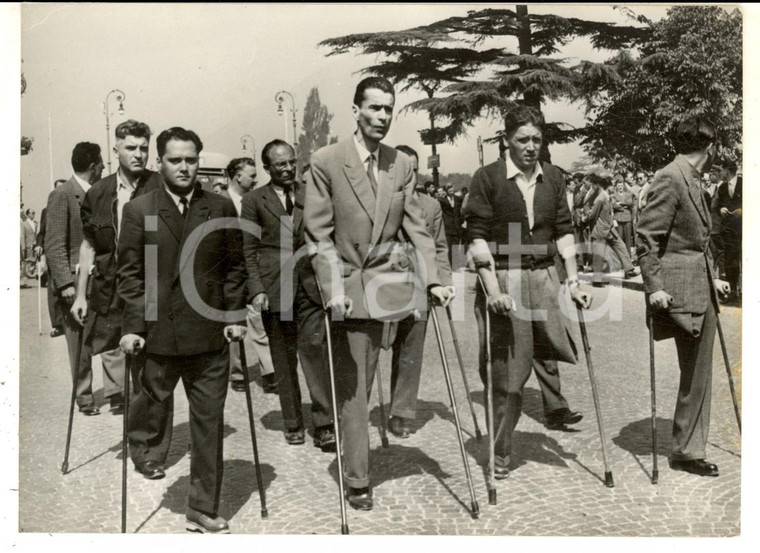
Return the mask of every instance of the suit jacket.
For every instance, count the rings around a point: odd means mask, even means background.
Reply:
[[[60,290],[68,285],[75,285],[75,272],[79,257],[79,252],[83,237],[80,210],[84,197],[84,191],[73,175],[67,182],[59,186],[49,194],[47,208],[47,224],[44,249],[46,253],[48,267],[56,290]]]
[[[721,222],[720,233],[730,238],[741,238],[742,234],[742,216],[737,217],[732,215],[721,216],[719,212],[721,208],[725,207],[731,212],[742,208],[742,178],[738,177],[733,197],[730,197],[728,191],[728,182],[721,183],[716,192],[715,205],[715,210],[718,214]]]
[[[312,154],[310,175],[307,181],[304,214],[306,239],[314,249],[312,262],[325,302],[337,295],[346,295],[354,301],[352,319],[401,319],[426,301],[426,287],[440,284],[433,241],[426,229],[419,202],[413,188],[415,180],[410,159],[405,154],[381,144],[379,148],[377,198],[374,193],[352,137],[346,140],[323,148]]]
[[[627,191],[621,192],[616,191],[609,196],[612,202],[614,220],[621,222],[631,222],[633,219],[633,207],[636,202],[633,192]]]
[[[47,223],[47,209],[46,207],[41,210],[39,229],[37,235],[35,239],[35,245],[44,249],[44,243],[46,231]]]
[[[613,221],[612,206],[610,198],[606,191],[600,189],[594,200],[590,211],[587,217],[587,223],[591,231],[591,239],[605,240],[609,235],[613,228]]]
[[[21,222],[21,228],[23,232],[22,237],[23,238],[24,250],[28,256],[30,255],[33,247],[35,246],[37,231],[36,222],[26,219]]]
[[[146,352],[169,356],[193,355],[221,350],[225,343],[223,328],[230,324],[245,324],[244,307],[245,268],[242,253],[242,234],[235,209],[231,201],[214,194],[195,188],[185,220],[163,186],[127,203],[124,207],[118,245],[118,292],[124,299],[123,332],[146,336]],[[225,217],[228,221],[215,221]]]
[[[436,258],[441,285],[448,286],[452,284],[451,268],[448,258],[448,250],[450,246],[447,241],[443,221],[443,215],[440,203],[426,194],[416,194],[420,204],[428,233],[432,236],[435,244]]]
[[[454,206],[450,204],[448,197],[438,200],[440,206],[442,211],[444,229],[447,235],[458,235],[461,224],[461,201],[457,196],[453,196]]]
[[[713,283],[714,266],[709,246],[711,222],[709,207],[704,200],[699,175],[683,156],[679,156],[659,173],[647,192],[646,204],[640,214],[637,230],[640,245],[638,255],[646,292],[650,294],[663,289],[675,299],[668,313],[704,314],[710,306],[710,301],[715,301]]]
[[[92,279],[92,287],[90,295],[90,309],[102,314],[106,314],[116,292],[116,281],[117,265],[116,261],[117,243],[116,211],[117,207],[117,179],[115,173],[95,183],[85,195],[81,210],[81,215],[83,234],[95,251],[95,269]],[[163,182],[160,174],[146,170],[135,184],[134,198],[161,187]]]
[[[244,253],[248,275],[247,294],[249,303],[259,293],[267,293],[270,311],[275,312],[287,312],[291,310],[297,284],[300,281],[314,302],[321,305],[321,300],[313,269],[310,262],[304,236],[303,214],[305,190],[301,186],[294,190],[294,208],[292,218],[288,215],[271,183],[249,191],[243,196],[241,217],[258,225],[261,231],[260,237],[248,232],[244,233]]]

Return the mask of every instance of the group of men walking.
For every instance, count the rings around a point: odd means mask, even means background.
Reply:
[[[196,181],[203,144],[195,132],[174,126],[157,136],[158,174],[146,170],[151,132],[146,124],[130,120],[116,127],[117,173],[100,180],[103,164],[99,146],[80,142],[72,154],[73,177],[49,194],[45,248],[57,296],[64,307],[64,325],[80,413],[93,416],[100,411],[92,399],[91,355],[103,358],[105,393],[113,410],[123,409],[125,355],[145,355],[142,370],[132,375],[135,394],[130,398],[129,445],[135,468],[148,479],[161,479],[172,433],[174,388],[181,378],[190,408],[191,474],[187,512],[187,529],[213,533],[229,533],[229,525],[218,513],[222,478],[223,415],[229,377],[238,391],[243,370],[235,343],[252,334],[262,363],[264,390],[277,389],[287,444],[304,444],[306,433],[297,368],[300,364],[311,398],[314,445],[327,452],[336,451],[335,422],[339,422],[348,503],[356,510],[373,509],[368,431],[370,397],[381,348],[392,349],[390,432],[402,439],[409,436],[415,416],[428,312],[437,305],[447,306],[458,291],[452,286],[449,235],[441,203],[417,191],[418,156],[409,146],[392,148],[381,143],[391,126],[396,92],[386,79],[371,77],[358,83],[351,107],[357,130],[348,139],[313,152],[304,185],[299,185],[294,148],[277,139],[264,146],[261,160],[271,182],[256,188],[257,168],[253,158],[236,158],[229,164],[227,197],[202,190]],[[474,308],[480,336],[480,374],[485,385],[488,379],[486,348],[492,352],[493,404],[486,407],[493,416],[497,479],[508,476],[513,452],[512,436],[520,417],[524,386],[534,366],[556,390],[545,406],[548,422],[556,426],[580,421],[559,392],[558,361],[576,363],[576,349],[560,306],[564,289],[579,308],[589,308],[592,299],[578,281],[572,209],[560,169],[539,160],[545,123],[539,111],[519,106],[506,119],[506,157],[476,171],[463,213],[470,251],[479,280]],[[708,167],[714,153],[714,129],[700,119],[682,124],[679,157],[653,182],[637,228],[649,310],[656,311],[657,337],[675,336],[682,375],[674,427],[673,468],[701,474],[717,474],[717,468],[703,459],[709,421],[709,379],[715,314],[711,310],[715,284],[722,293],[726,285],[713,279],[709,241],[710,217],[693,177]],[[331,327],[335,378],[331,383],[326,333]],[[336,389],[337,413],[331,408],[331,384]]]

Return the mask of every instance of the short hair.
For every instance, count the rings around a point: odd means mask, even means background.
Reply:
[[[601,188],[606,190],[608,188],[612,185],[612,181],[609,177],[600,175],[594,173],[590,173],[587,177],[592,184],[598,184]]]
[[[29,209],[26,209],[25,213],[27,216],[31,213],[35,213],[33,209],[31,208],[27,208]]]
[[[532,107],[520,104],[508,111],[505,117],[505,137],[509,137],[520,127],[528,124],[532,124],[543,132],[545,124],[544,117],[540,111]]]
[[[123,122],[118,125],[115,130],[115,135],[116,139],[123,139],[127,136],[134,136],[134,137],[150,139],[152,132],[147,124],[131,119]]]
[[[271,141],[264,146],[262,150],[262,161],[265,166],[269,167],[269,152],[274,148],[278,146],[285,146],[291,149],[291,150],[295,155],[295,149],[287,142],[280,139],[276,139]]]
[[[194,131],[185,129],[181,127],[172,127],[161,132],[156,139],[157,150],[159,158],[162,158],[166,150],[166,145],[170,140],[187,141],[193,142],[199,155],[203,148],[203,144],[198,136]]]
[[[395,100],[395,91],[392,84],[388,79],[381,77],[367,77],[359,82],[356,88],[353,100],[353,104],[357,106],[361,106],[361,104],[364,99],[365,91],[369,89],[378,89],[386,93],[392,94]]]
[[[674,146],[678,154],[690,154],[704,149],[715,140],[716,131],[715,126],[706,116],[692,116],[682,121],[678,126],[674,139]]]
[[[585,177],[584,173],[580,172],[577,172],[572,175],[574,179],[578,180],[579,181],[583,180]]]
[[[412,148],[406,145],[399,145],[395,147],[395,149],[406,154],[411,157],[413,156],[419,163],[419,157],[416,151]]]
[[[99,145],[88,142],[79,142],[74,148],[72,153],[71,162],[74,172],[78,173],[86,171],[89,166],[97,163],[101,158],[101,149]]]
[[[242,169],[244,167],[248,165],[256,167],[256,163],[255,160],[249,157],[243,157],[239,158],[235,158],[231,160],[226,169],[227,173],[229,179],[233,179]]]
[[[723,159],[721,164],[723,168],[734,174],[736,173],[738,169],[738,165],[736,161],[736,160],[727,159]]]

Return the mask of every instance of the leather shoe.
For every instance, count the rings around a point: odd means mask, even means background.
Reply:
[[[124,411],[124,407],[125,399],[123,393],[118,393],[110,397],[110,409],[113,414],[122,414]]]
[[[316,428],[314,432],[313,442],[315,447],[319,447],[324,452],[336,452],[336,440],[334,430],[332,425]]]
[[[409,438],[410,434],[410,430],[407,419],[397,416],[391,416],[389,420],[389,431],[397,437],[403,439]]]
[[[268,374],[262,376],[262,388],[265,394],[276,394],[278,390],[274,375],[275,374]]]
[[[347,500],[350,506],[355,510],[368,511],[372,510],[373,506],[372,492],[369,487],[361,488],[355,488],[349,487]]]
[[[146,479],[153,480],[161,479],[165,477],[165,473],[162,464],[156,461],[146,461],[144,462],[135,464],[135,470],[143,475]]]
[[[682,471],[701,476],[708,476],[715,477],[719,476],[719,471],[717,465],[710,463],[703,459],[687,460],[677,460],[669,459],[669,465],[672,470]]]
[[[213,534],[230,534],[229,526],[226,520],[220,516],[216,515],[210,515],[188,508],[186,515],[186,528],[188,531],[195,532]]]
[[[246,389],[245,382],[241,380],[239,381],[232,381],[231,384],[231,389],[236,392],[245,392],[245,387]]]
[[[52,338],[60,336],[64,334],[64,330],[62,328],[56,327],[50,332],[50,337]]]
[[[546,420],[545,425],[548,429],[555,430],[560,430],[567,425],[575,424],[579,422],[583,419],[583,415],[579,412],[574,412],[567,408],[562,408],[546,415]]]
[[[89,404],[79,407],[79,412],[86,416],[92,416],[99,415],[101,410],[97,407],[93,404]]]
[[[290,445],[300,445],[305,443],[305,434],[303,428],[299,428],[295,429],[289,429],[285,431],[285,436],[286,442]]]

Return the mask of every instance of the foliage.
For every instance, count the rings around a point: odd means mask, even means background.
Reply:
[[[669,138],[683,119],[692,115],[707,115],[719,128],[718,140],[724,154],[734,158],[742,139],[742,20],[739,10],[729,11],[721,7],[682,6],[671,8],[665,18],[651,25],[651,34],[637,44],[638,53],[623,52],[607,63],[614,67],[620,78],[606,80],[600,85],[590,78],[586,92],[588,124],[583,146],[594,159],[624,166],[630,169],[641,168],[651,170],[661,167],[673,157],[674,152]]]
[[[309,92],[303,114],[302,125],[301,127],[303,132],[299,135],[298,144],[298,156],[297,160],[299,169],[308,164],[311,153],[326,145],[331,144],[337,141],[337,137],[330,137],[330,122],[333,116],[328,110],[326,106],[322,105],[317,87],[313,87]]]

